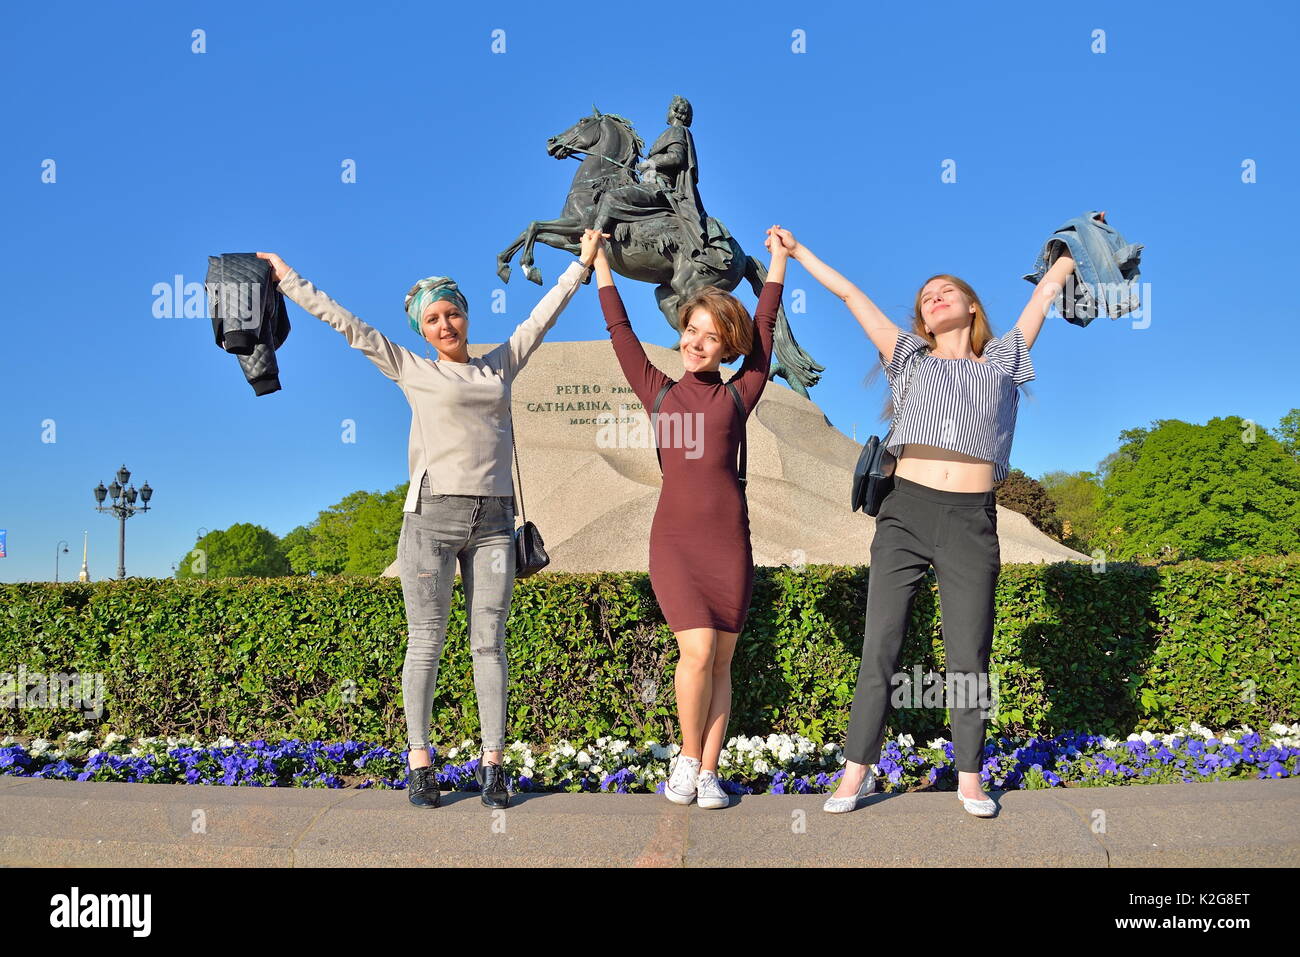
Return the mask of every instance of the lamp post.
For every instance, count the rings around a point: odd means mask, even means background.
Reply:
[[[68,543],[64,540],[62,540],[56,544],[55,567],[55,575],[54,582],[58,584],[59,576],[58,565],[59,561],[60,545],[63,553],[69,553]]]
[[[115,481],[106,489],[102,482],[93,490],[97,503],[96,510],[103,512],[110,512],[119,518],[119,554],[117,578],[125,579],[124,551],[125,533],[125,520],[137,513],[150,510],[148,504],[154,492],[146,481],[138,492],[133,486],[125,487],[131,474],[124,464],[117,473]],[[108,507],[103,506],[106,495],[111,495],[112,501]],[[144,504],[138,506],[134,504],[138,494]]]

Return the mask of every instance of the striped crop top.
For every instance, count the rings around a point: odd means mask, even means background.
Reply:
[[[1011,331],[985,344],[982,360],[946,359],[930,355],[927,341],[911,332],[900,330],[891,361],[878,352],[887,376],[895,409],[898,409],[910,362],[916,363],[906,397],[886,449],[897,457],[906,443],[919,443],[954,451],[993,462],[995,483],[1007,477],[1018,406],[1019,386],[1036,377],[1021,328],[1014,326]]]

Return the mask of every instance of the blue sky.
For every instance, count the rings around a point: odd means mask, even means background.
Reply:
[[[943,4],[694,5],[680,17],[695,33],[679,44],[656,37],[641,6],[222,3],[134,3],[129,17],[107,4],[11,7],[0,35],[6,149],[0,151],[5,345],[0,522],[9,544],[0,581],[52,580],[56,542],[69,541],[59,577],[75,576],[85,529],[90,531],[92,578],[116,574],[116,521],[94,511],[91,489],[124,463],[156,489],[153,511],[127,522],[127,574],[165,576],[199,530],[255,521],[282,535],[354,489],[387,490],[405,481],[408,408],[401,393],[336,333],[290,303],[293,332],[279,355],[283,392],[255,398],[234,359],[214,346],[208,318],[154,318],[156,282],[203,282],[208,254],[269,249],[396,342],[418,347],[399,306],[413,280],[432,273],[454,275],[474,305],[499,288],[494,257],[529,221],[557,215],[576,164],[547,158],[543,143],[595,106],[630,117],[648,145],[659,133],[674,93],[692,101],[704,204],[757,256],[767,224],[780,221],[902,323],[918,284],[937,271],[961,274],[982,294],[996,335],[1010,328],[1032,288],[1023,278],[1046,235],[1067,218],[1101,207],[1129,241],[1144,243],[1142,279],[1151,284],[1151,326],[1099,318],[1084,330],[1051,316],[1032,351],[1038,377],[1022,400],[1011,464],[1029,473],[1096,468],[1123,430],[1159,419],[1241,415],[1271,428],[1300,398],[1288,332],[1297,328],[1293,235],[1298,207],[1294,59],[1298,20],[1294,4],[1258,4],[1225,13],[1208,4]],[[876,354],[847,310],[795,263],[786,290],[807,290],[808,314],[790,317],[801,344],[828,368],[811,395],[845,434],[877,432],[885,382],[862,386]],[[501,341],[543,293],[514,271],[505,315],[472,310],[474,342]],[[578,293],[547,341],[605,339],[593,284]],[[662,345],[671,340],[648,287],[620,281],[639,334]],[[539,245],[538,263],[549,286],[571,257]],[[357,444],[338,442],[340,419],[359,420]],[[357,161],[358,183],[340,183],[342,159]],[[943,160],[957,161],[957,183],[940,182]],[[206,31],[207,53],[191,53],[192,30]],[[1257,163],[1257,183],[1240,181],[1245,159]],[[491,52],[495,29],[505,30],[506,52]],[[1105,30],[1106,52],[1091,52],[1095,29]],[[44,161],[55,161],[56,183],[41,182]],[[791,52],[793,31],[806,35],[806,53]]]

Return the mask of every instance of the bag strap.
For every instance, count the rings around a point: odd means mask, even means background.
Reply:
[[[725,383],[730,392],[741,416],[742,426],[742,436],[739,449],[739,462],[738,475],[739,481],[743,487],[746,482],[747,459],[746,438],[747,429],[744,424],[746,417],[743,402],[735,386],[729,381]],[[652,413],[656,416],[666,394],[675,382],[669,381],[659,391],[653,404]],[[660,467],[662,473],[662,457],[657,441],[657,436],[652,417],[652,438],[655,442],[656,452]]]
[[[656,397],[653,404],[651,423],[651,430],[652,440],[655,444],[657,458],[662,473],[663,470],[661,453],[658,444],[654,416],[658,413],[661,404],[666,394],[674,383],[671,379],[661,388]]]
[[[746,415],[743,402],[736,388],[730,380],[725,384],[732,395],[741,417],[742,429],[742,435],[739,450],[739,462],[738,477],[743,491],[746,481],[746,444],[747,428]]]
[[[513,413],[511,408],[510,418],[511,424],[512,448],[514,455],[515,474],[517,481],[517,493],[519,500],[519,507],[521,522],[526,525],[526,514],[524,510],[524,505],[522,491],[522,481],[519,469],[517,450],[517,445],[515,441],[513,426]]]

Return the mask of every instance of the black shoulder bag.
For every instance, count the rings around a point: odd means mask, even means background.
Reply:
[[[550,559],[544,548],[542,536],[534,524],[526,520],[522,491],[522,481],[519,471],[517,448],[514,441],[513,415],[511,412],[511,431],[518,490],[520,515],[525,520],[514,532],[514,540],[516,579],[527,578],[549,565]]]
[[[725,384],[732,395],[741,416],[742,426],[742,436],[739,448],[739,457],[738,478],[744,495],[746,482],[746,416],[743,402],[733,383],[728,380]],[[657,414],[663,399],[674,383],[671,380],[662,387],[654,400],[651,421],[651,429],[652,437],[655,441],[656,452],[662,473],[662,456],[658,446],[653,414]]]
[[[851,493],[851,511],[861,510],[871,517],[877,515],[885,497],[893,489],[896,457],[886,449],[904,402],[920,352],[912,357],[897,408],[891,418],[890,428],[883,440],[871,435],[864,446],[856,465]]]

